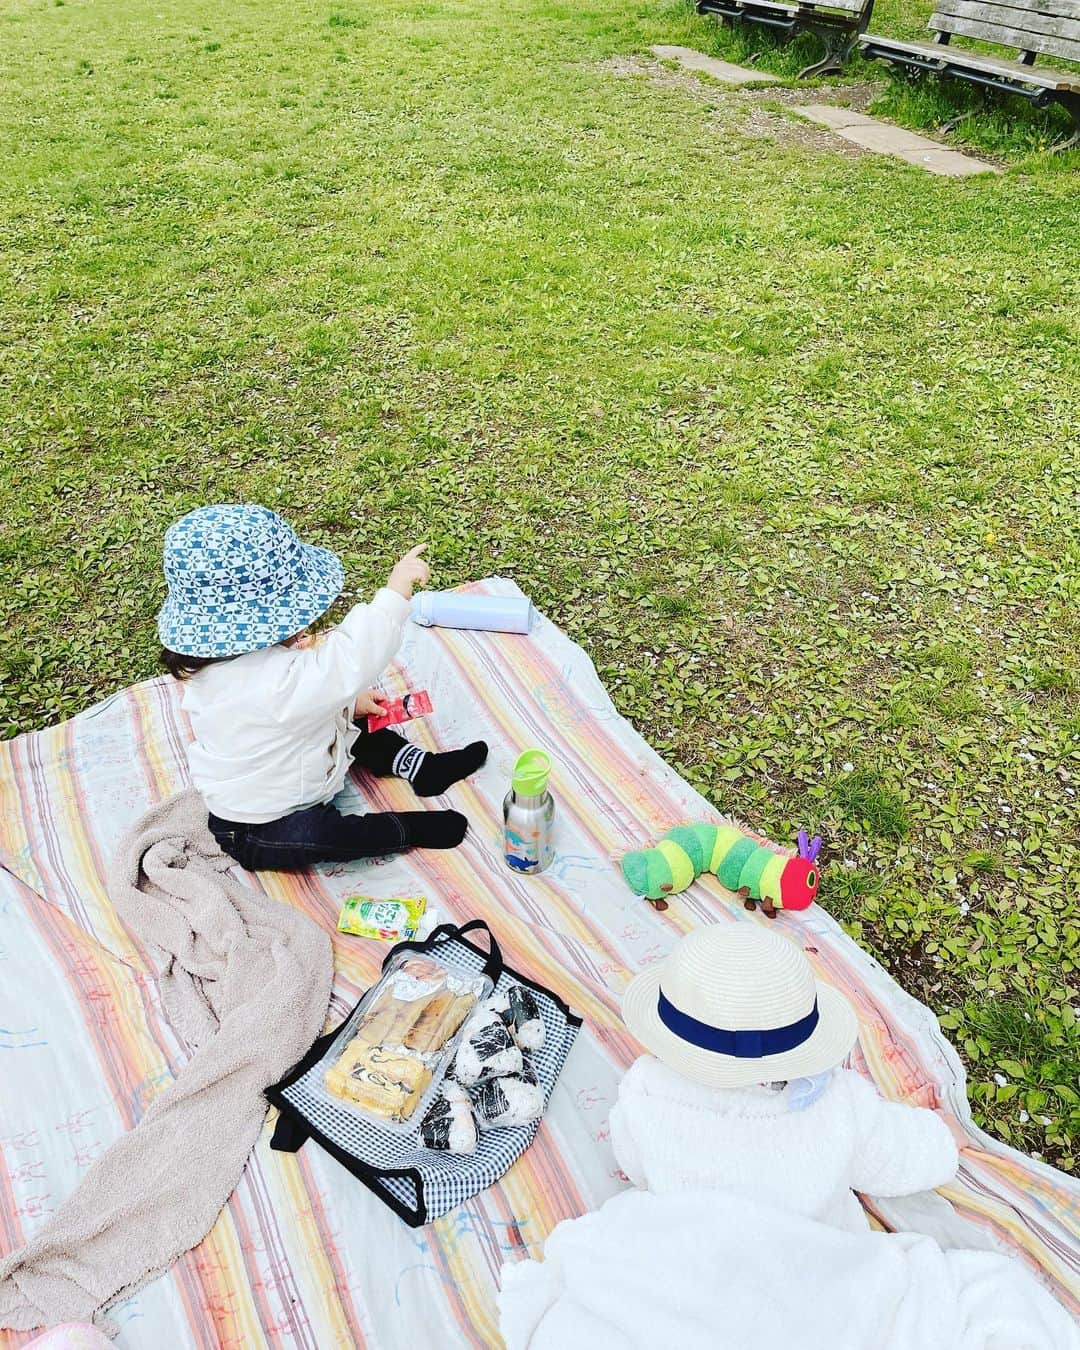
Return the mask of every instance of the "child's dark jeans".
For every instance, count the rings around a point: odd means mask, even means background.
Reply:
[[[295,811],[276,820],[258,824],[229,821],[210,813],[209,828],[222,849],[248,870],[298,871],[321,861],[343,861],[398,852],[415,844],[416,827],[431,821],[431,812],[386,812],[344,816],[329,804]],[[405,739],[389,728],[373,733],[362,732],[352,749],[353,762],[377,775],[386,776]]]

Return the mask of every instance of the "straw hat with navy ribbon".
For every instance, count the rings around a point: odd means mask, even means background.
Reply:
[[[635,977],[624,995],[623,1017],[631,1033],[660,1060],[690,1078],[712,1087],[739,1087],[816,1075],[841,1063],[858,1037],[857,1019],[847,999],[831,986],[816,980],[806,956],[794,942],[775,931],[748,921],[703,927],[687,934],[664,961]]]
[[[283,518],[263,506],[241,504],[220,504],[194,510],[172,525],[165,535],[164,566],[169,595],[157,618],[161,644],[178,654],[201,657],[234,656],[270,646],[306,628],[329,609],[343,587],[344,570],[336,553],[302,542]]]

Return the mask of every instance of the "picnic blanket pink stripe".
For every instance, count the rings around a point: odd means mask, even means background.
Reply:
[[[387,689],[429,688],[436,714],[412,727],[413,738],[430,747],[485,736],[493,748],[487,769],[449,795],[473,827],[460,850],[248,879],[332,930],[344,895],[425,893],[447,919],[486,918],[511,964],[555,989],[585,1016],[585,1027],[536,1142],[499,1186],[423,1231],[408,1230],[325,1155],[310,1147],[294,1157],[271,1153],[265,1134],[239,1187],[206,1241],[165,1277],[120,1308],[120,1346],[291,1347],[435,1345],[496,1346],[494,1286],[501,1261],[536,1254],[554,1224],[599,1204],[622,1186],[607,1139],[606,1118],[620,1073],[639,1050],[617,1017],[620,993],[637,969],[661,958],[680,932],[702,922],[758,922],[709,877],[659,915],[627,893],[614,863],[619,855],[681,820],[719,816],[618,717],[584,653],[544,620],[530,637],[413,629]],[[132,687],[68,723],[0,746],[0,1066],[0,1251],[16,1247],[76,1183],[81,1172],[170,1082],[183,1054],[161,1010],[151,965],[117,920],[104,890],[105,864],[122,831],[146,805],[185,784],[188,729],[173,682],[159,679]],[[927,1010],[909,997],[820,908],[778,920],[804,946],[821,975],[845,988],[860,1013],[861,1048],[856,1062],[892,1097],[941,1106],[965,1122],[970,1138],[958,1181],[939,1195],[868,1205],[881,1226],[920,1228],[953,1245],[991,1246],[1019,1254],[1067,1305],[1080,1312],[1080,1188],[1070,1179],[993,1141],[970,1125],[959,1063]],[[560,817],[557,862],[541,879],[513,875],[500,860],[501,798],[516,751],[532,743],[550,750]],[[386,948],[335,934],[337,1016],[370,981]],[[348,785],[342,808],[405,806],[413,799],[403,782],[366,780]],[[30,1336],[0,1332],[0,1347],[22,1345]],[[477,589],[508,592],[513,585],[494,578]]]

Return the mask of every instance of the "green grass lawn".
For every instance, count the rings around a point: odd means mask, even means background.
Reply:
[[[217,0],[9,0],[0,22],[0,454],[0,720],[7,735],[47,724],[154,670],[161,533],[181,512],[212,499],[258,499],[344,555],[358,589],[373,588],[405,545],[427,538],[441,585],[495,572],[511,575],[591,653],[620,708],[710,800],[783,841],[804,825],[826,835],[824,905],[940,1015],[969,1063],[975,1114],[1004,1137],[1073,1168],[1078,1125],[1080,666],[1077,414],[1080,198],[1076,159],[1027,153],[1042,137],[998,114],[999,144],[1019,148],[1009,173],[952,182],[887,159],[806,146],[777,114],[773,136],[747,135],[745,95],[613,74],[609,62],[669,41],[718,50],[727,41],[677,3],[534,0]],[[879,31],[917,31],[927,13],[881,4]]]

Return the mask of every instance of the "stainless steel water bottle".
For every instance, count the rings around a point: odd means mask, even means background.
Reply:
[[[533,749],[522,752],[515,765],[511,789],[504,799],[504,851],[507,864],[515,871],[526,874],[540,873],[550,865],[554,857],[553,841],[555,805],[547,786],[551,767],[550,758],[542,751]]]

